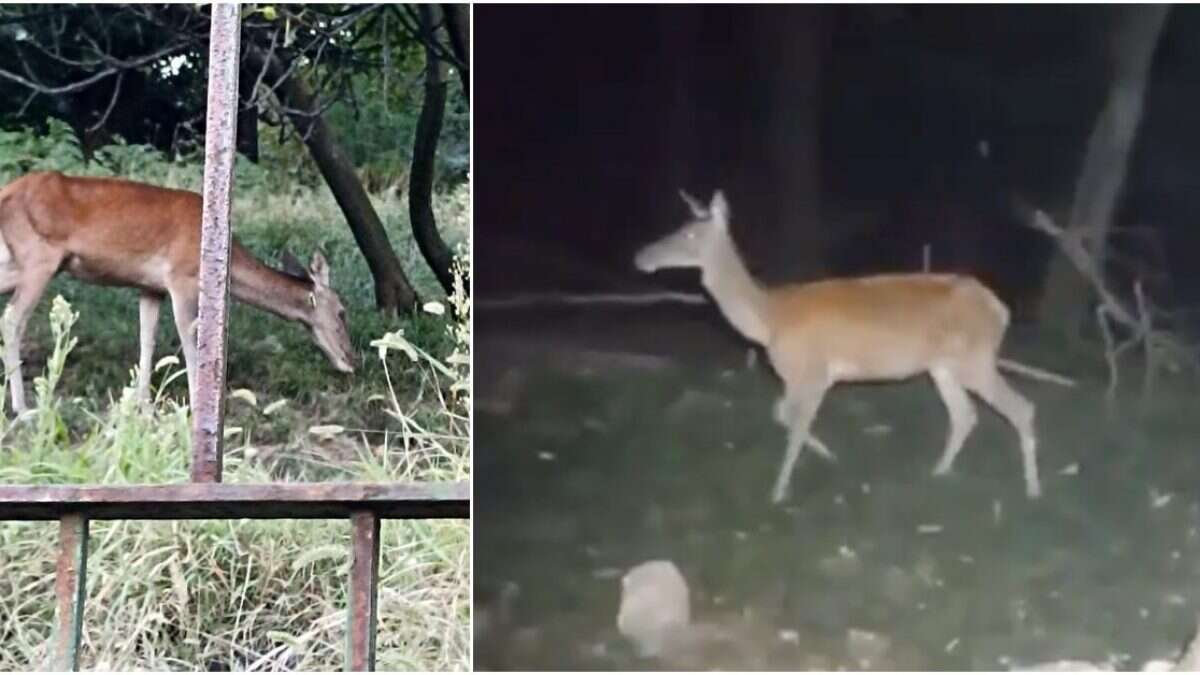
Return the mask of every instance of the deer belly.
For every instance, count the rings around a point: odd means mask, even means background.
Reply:
[[[161,275],[154,265],[136,261],[132,263],[128,260],[118,261],[92,257],[70,256],[63,266],[69,274],[84,281],[98,285],[129,286],[142,288],[159,289],[164,287]]]
[[[905,379],[928,370],[931,360],[930,347],[924,341],[911,339],[903,334],[878,332],[869,336],[842,334],[826,339],[811,336],[807,339],[792,339],[771,344],[769,352],[772,363],[780,374],[820,373],[832,381],[864,381]]]
[[[903,380],[923,372],[928,369],[918,365],[911,361],[870,361],[866,362],[832,361],[828,370],[830,378],[834,381],[852,382],[856,381]]]
[[[929,368],[931,356],[929,346],[919,341],[911,341],[893,337],[893,340],[881,339],[868,346],[864,345],[853,353],[843,355],[841,359],[834,359],[835,364],[840,360],[850,364],[845,379],[856,380],[869,380],[880,379],[895,380],[908,378],[925,371]]]

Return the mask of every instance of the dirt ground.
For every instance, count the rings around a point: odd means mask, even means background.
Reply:
[[[1044,498],[1029,502],[1023,494],[1016,434],[979,402],[980,422],[949,475],[930,476],[949,428],[945,411],[927,378],[886,385],[839,386],[824,402],[814,429],[839,459],[834,465],[807,453],[797,467],[787,503],[774,507],[767,496],[782,456],[785,432],[770,419],[779,384],[767,365],[706,308],[665,305],[635,309],[480,312],[476,317],[475,526],[477,668],[617,669],[666,667],[1003,669],[1063,658],[1092,660],[1126,668],[1175,654],[1193,629],[1200,600],[1200,509],[1195,486],[1200,470],[1200,407],[1182,382],[1166,381],[1143,407],[1132,391],[1112,409],[1105,403],[1103,363],[1070,360],[1019,327],[1011,332],[1004,354],[1078,377],[1080,388],[1068,389],[1011,376],[1012,384],[1036,404]],[[652,558],[673,560],[689,583],[693,618],[722,627],[736,647],[707,650],[703,644],[665,660],[640,660],[615,627],[622,573]],[[863,661],[862,634],[875,635],[869,663]]]

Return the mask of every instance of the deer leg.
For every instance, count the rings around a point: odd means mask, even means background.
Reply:
[[[14,291],[19,284],[21,277],[21,269],[10,261],[4,263],[0,263],[0,294],[6,294]]]
[[[150,387],[157,327],[160,311],[162,298],[155,294],[144,292],[139,296],[140,341],[139,368],[137,386],[137,397],[140,402],[147,404],[150,400]]]
[[[773,414],[775,420],[781,425],[790,430],[792,424],[791,420],[797,415],[795,408],[797,404],[790,396],[785,394],[776,403]],[[836,458],[826,445],[815,436],[810,429],[806,441],[807,445],[811,447],[823,458],[829,461],[836,461]]]
[[[177,290],[170,291],[175,322],[183,350],[187,370],[189,389],[189,405],[193,404],[195,397],[195,388],[197,380],[197,345],[195,332],[198,309],[197,298],[195,294]]]
[[[819,386],[812,386],[799,390],[789,389],[790,406],[792,415],[789,430],[789,436],[784,458],[772,494],[772,501],[777,504],[783,501],[786,495],[795,463],[803,446],[806,442],[813,446],[816,450],[832,458],[825,446],[811,436],[810,429],[828,385],[823,383]]]
[[[1040,497],[1041,491],[1036,458],[1036,447],[1037,443],[1033,428],[1033,422],[1035,411],[1033,404],[1011,388],[996,369],[994,364],[990,364],[971,388],[976,393],[994,409],[1012,424],[1020,438],[1026,494],[1030,498]]]
[[[14,259],[12,252],[3,236],[3,227],[0,223],[0,294],[6,294],[11,292],[19,285],[21,269]]]
[[[4,363],[8,376],[8,383],[14,412],[20,414],[26,410],[26,404],[20,350],[26,326],[32,312],[44,293],[46,287],[58,269],[58,261],[47,260],[25,267],[16,285],[12,296],[4,312],[2,327],[4,346]]]
[[[935,368],[930,371],[930,375],[949,414],[950,427],[943,454],[933,470],[933,475],[944,475],[950,471],[953,463],[965,440],[977,423],[977,414],[964,388],[950,371],[940,368]]]

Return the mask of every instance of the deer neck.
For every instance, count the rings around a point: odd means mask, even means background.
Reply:
[[[753,342],[766,345],[770,332],[767,316],[767,290],[755,280],[744,263],[731,236],[727,235],[717,243],[711,259],[702,269],[702,284],[710,292],[722,313],[738,332]]]
[[[311,305],[309,297],[312,291],[312,283],[275,270],[260,262],[247,252],[234,250],[231,272],[231,294],[239,301],[273,313],[283,318],[311,325]]]

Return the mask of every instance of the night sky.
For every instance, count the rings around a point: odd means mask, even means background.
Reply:
[[[922,243],[932,243],[935,269],[968,271],[983,277],[1021,312],[1021,297],[1037,287],[1051,249],[1043,237],[1017,225],[1010,202],[1015,195],[1060,215],[1068,206],[1088,135],[1108,91],[1110,31],[1121,8],[1065,6],[611,7],[506,7],[485,5],[475,7],[474,223],[477,298],[486,300],[521,290],[647,290],[669,286],[695,289],[694,277],[641,278],[629,262],[635,247],[679,225],[686,213],[675,192],[682,186],[706,199],[714,188],[724,188],[733,207],[735,235],[755,272],[768,282],[919,268]],[[1119,224],[1151,224],[1162,234],[1178,300],[1200,300],[1190,261],[1200,242],[1196,218],[1200,207],[1200,134],[1194,121],[1200,89],[1200,9],[1176,6],[1157,50],[1145,114],[1118,217]]]

